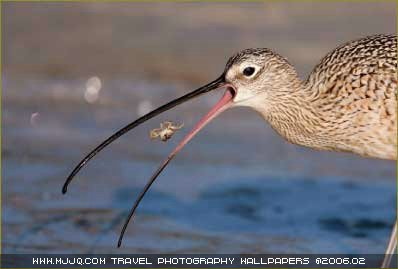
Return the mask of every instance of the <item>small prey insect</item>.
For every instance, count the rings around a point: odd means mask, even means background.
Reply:
[[[164,121],[166,122],[160,123],[160,128],[156,128],[150,131],[150,137],[151,139],[155,139],[159,137],[163,142],[165,142],[172,137],[175,132],[183,127],[184,125],[183,123],[179,125],[173,125],[173,122],[169,121]]]

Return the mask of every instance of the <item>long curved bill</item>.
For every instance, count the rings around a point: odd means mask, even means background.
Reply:
[[[158,176],[177,153],[209,122],[222,112],[232,105],[232,101],[236,92],[232,86],[225,82],[224,74],[217,79],[202,87],[170,102],[152,111],[133,122],[122,128],[100,144],[79,162],[68,177],[62,188],[62,193],[65,194],[70,183],[79,171],[97,154],[108,145],[124,134],[148,120],[176,106],[203,94],[223,87],[227,87],[226,92],[216,105],[205,115],[179,144],[155,172],[142,191],[135,202],[124,225],[118,241],[118,247],[120,247],[124,233],[130,220],[143,197]]]
[[[62,193],[65,194],[69,185],[78,172],[97,154],[108,145],[126,133],[133,129],[139,125],[156,116],[176,106],[194,98],[203,94],[219,88],[227,86],[224,79],[224,75],[221,75],[219,78],[202,87],[170,102],[150,112],[119,130],[99,145],[80,161],[73,170],[68,177],[62,188]]]

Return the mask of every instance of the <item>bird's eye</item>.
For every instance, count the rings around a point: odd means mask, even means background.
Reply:
[[[255,70],[255,68],[253,67],[247,67],[243,70],[243,74],[248,77],[249,77],[254,74]]]

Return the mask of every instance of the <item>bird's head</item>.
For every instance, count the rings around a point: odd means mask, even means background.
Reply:
[[[229,59],[224,72],[225,83],[234,89],[234,96],[232,102],[232,106],[248,106],[254,108],[260,107],[265,110],[268,105],[272,105],[272,101],[285,94],[291,88],[291,84],[297,76],[295,69],[290,65],[286,59],[270,50],[265,48],[259,48],[255,49],[246,49],[238,53]]]
[[[283,82],[285,76],[284,72],[291,72],[287,68],[289,65],[285,59],[278,55],[267,49],[248,49],[240,52],[230,58],[221,76],[208,84],[197,89],[158,108],[145,115],[124,127],[111,136],[92,151],[76,166],[67,179],[63,187],[63,193],[66,193],[68,185],[84,165],[100,151],[112,142],[135,127],[157,115],[198,96],[222,88],[226,89],[224,95],[214,106],[196,125],[177,146],[174,150],[156,171],[139,196],[130,213],[129,218],[126,222],[119,240],[118,246],[120,246],[122,237],[129,220],[144,195],[151,185],[169,162],[204,126],[222,112],[233,106],[250,106],[255,108],[257,102],[265,102],[271,98],[274,94],[276,86]]]

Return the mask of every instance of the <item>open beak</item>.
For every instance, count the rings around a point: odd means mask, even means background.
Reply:
[[[223,96],[214,106],[195,126],[162,163],[145,186],[143,190],[139,195],[135,202],[123,227],[118,242],[118,247],[120,247],[125,231],[129,222],[140,202],[152,184],[167,165],[180,150],[209,122],[232,105],[232,101],[236,93],[235,87],[225,82],[224,74],[217,79],[204,86],[170,102],[150,112],[119,130],[103,142],[88,154],[74,169],[68,177],[63,187],[62,192],[64,195],[67,191],[68,186],[74,177],[83,167],[87,162],[108,145],[126,133],[142,123],[178,105],[203,94],[223,87],[227,87],[227,89]]]

